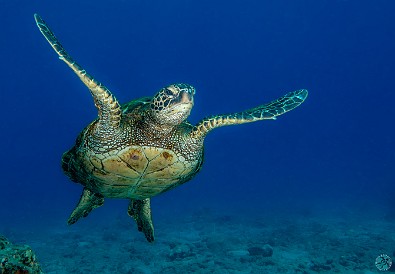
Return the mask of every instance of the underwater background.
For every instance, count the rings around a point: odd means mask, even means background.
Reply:
[[[0,233],[13,241],[32,245],[45,273],[82,273],[87,270],[105,273],[273,273],[314,273],[318,272],[375,273],[374,258],[383,253],[395,258],[395,2],[390,0],[322,0],[218,1],[214,0],[126,1],[14,1],[0,1],[1,102],[0,145]],[[106,85],[122,103],[144,96],[153,96],[159,89],[172,83],[185,82],[196,87],[195,105],[188,120],[194,124],[206,116],[241,111],[268,102],[294,90],[304,88],[309,90],[309,97],[301,106],[277,119],[217,129],[205,139],[205,160],[202,170],[191,182],[151,199],[157,243],[148,244],[126,213],[128,201],[106,199],[105,205],[70,227],[65,224],[82,191],[82,186],[71,182],[62,172],[59,164],[62,153],[72,147],[79,132],[98,115],[87,89],[65,64],[61,62],[37,28],[33,16],[38,12],[52,29],[70,55],[97,79]],[[270,244],[274,252],[269,258],[241,251]],[[321,245],[330,238],[341,242],[328,250]],[[288,247],[300,250],[295,256],[280,256]],[[315,225],[324,231],[305,235]],[[94,254],[106,254],[106,244],[115,249],[103,257]],[[312,239],[316,246],[304,244],[300,239]],[[212,237],[218,241],[218,246],[206,244]],[[356,256],[342,263],[342,258],[351,254]],[[345,251],[344,246],[359,243]],[[128,253],[136,257],[121,257]],[[281,230],[283,234],[270,237]],[[313,254],[310,250],[323,250]]]

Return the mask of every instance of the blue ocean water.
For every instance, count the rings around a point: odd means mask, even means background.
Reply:
[[[295,218],[295,213],[322,215],[348,213],[367,219],[377,216],[395,221],[395,126],[395,88],[395,2],[388,0],[371,1],[357,0],[203,1],[180,0],[162,1],[95,1],[39,2],[15,0],[0,3],[1,41],[0,45],[2,82],[0,96],[1,162],[0,232],[64,225],[83,188],[71,182],[61,171],[60,160],[62,153],[73,146],[77,134],[98,115],[88,90],[52,50],[35,25],[33,14],[38,12],[51,27],[69,53],[87,70],[110,89],[122,103],[144,96],[152,96],[161,88],[174,82],[187,82],[196,88],[195,106],[188,121],[196,123],[205,116],[240,111],[268,102],[294,90],[305,88],[310,92],[305,104],[275,120],[216,129],[205,140],[205,161],[202,171],[191,181],[152,200],[154,218],[163,220],[207,208],[221,212],[248,214],[252,217],[273,213]],[[88,226],[100,220],[104,222],[126,213],[127,201],[110,201],[82,221]],[[133,223],[130,227],[132,237],[139,237]]]

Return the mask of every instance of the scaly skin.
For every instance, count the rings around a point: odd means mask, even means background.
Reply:
[[[143,232],[149,242],[155,241],[150,204],[150,198],[171,189],[192,179],[199,171],[203,162],[203,144],[205,136],[212,130],[218,127],[246,123],[275,118],[295,108],[305,101],[308,94],[306,90],[295,91],[269,103],[242,112],[205,118],[195,126],[186,121],[194,104],[195,89],[187,84],[174,84],[161,89],[155,96],[137,99],[121,106],[111,92],[102,84],[85,71],[66,51],[45,22],[36,13],[35,20],[41,32],[62,60],[72,69],[91,92],[99,116],[82,131],[73,147],[62,156],[62,167],[65,173],[72,181],[82,184],[84,189],[80,200],[67,222],[71,225],[81,218],[87,216],[91,211],[104,203],[104,198],[126,198],[130,200],[128,214],[136,221],[139,231]]]
[[[297,91],[291,92],[271,102],[245,111],[236,113],[213,116],[204,119],[195,126],[191,134],[191,138],[201,139],[205,137],[210,131],[216,128],[224,126],[241,124],[259,121],[261,120],[270,119],[275,120],[277,116],[279,116],[295,108],[304,102],[308,94],[307,90],[303,89]]]

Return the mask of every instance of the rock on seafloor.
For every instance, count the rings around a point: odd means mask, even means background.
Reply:
[[[271,257],[273,253],[273,248],[268,244],[266,244],[262,247],[256,247],[256,246],[248,248],[248,251],[251,256],[256,256]]]
[[[0,235],[0,274],[13,273],[23,274],[21,273],[38,274],[43,273],[40,265],[37,260],[35,255],[32,250],[28,245],[15,245],[9,242],[5,237]]]

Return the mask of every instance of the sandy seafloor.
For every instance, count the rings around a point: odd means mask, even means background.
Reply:
[[[9,227],[0,232],[15,243],[25,243],[31,245],[37,256],[45,273],[379,273],[374,264],[376,257],[383,253],[395,258],[395,222],[393,216],[373,214],[369,217],[361,212],[344,212],[335,214],[315,215],[308,212],[293,214],[270,213],[255,215],[250,215],[245,212],[226,212],[204,208],[185,215],[176,214],[160,215],[155,220],[156,241],[151,245],[137,230],[134,222],[125,214],[117,214],[111,216],[96,214],[96,218],[87,218],[72,226],[55,222],[35,227]],[[267,248],[269,244],[273,249],[272,255],[259,253],[260,248]],[[388,272],[395,272],[394,265]]]

